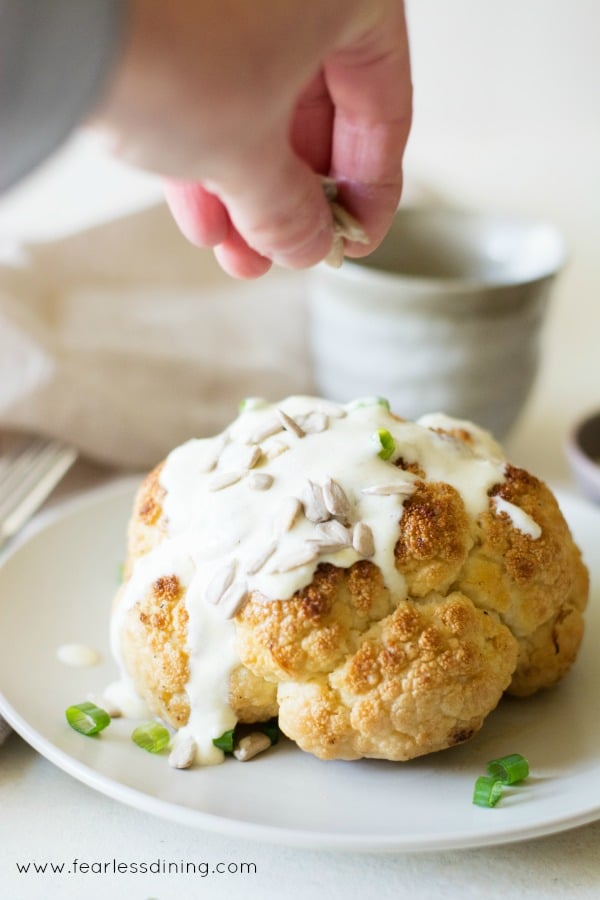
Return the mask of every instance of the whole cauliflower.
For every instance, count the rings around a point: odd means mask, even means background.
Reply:
[[[177,729],[188,727],[199,742],[205,727],[211,740],[225,723],[262,721],[278,714],[281,730],[301,748],[323,759],[377,758],[400,761],[456,745],[474,735],[505,692],[524,697],[558,682],[574,661],[581,642],[588,575],[552,492],[534,476],[507,463],[491,436],[474,425],[435,414],[412,424],[396,417],[376,397],[339,407],[314,398],[289,398],[276,406],[253,400],[221,437],[183,444],[147,477],[137,496],[129,530],[127,575],[116,601],[113,623],[116,653],[126,673],[154,713]],[[215,690],[225,718],[209,719],[215,704],[204,695]]]

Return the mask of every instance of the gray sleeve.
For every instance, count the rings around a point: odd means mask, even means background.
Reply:
[[[121,47],[127,4],[124,0],[0,0],[0,192],[14,184],[57,148],[92,108],[104,86]]]

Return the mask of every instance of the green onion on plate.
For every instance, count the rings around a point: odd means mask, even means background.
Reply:
[[[226,753],[233,753],[234,737],[234,729],[230,729],[222,734],[220,737],[214,738],[212,742],[214,746]]]
[[[496,805],[502,795],[505,786],[520,784],[529,774],[529,764],[526,758],[520,754],[510,754],[487,762],[487,775],[477,778],[474,789],[473,798],[473,804],[484,807],[492,807]]]
[[[170,741],[170,734],[167,728],[159,722],[153,721],[149,721],[135,728],[131,736],[134,743],[143,749],[151,753],[158,753],[167,747]]]
[[[481,776],[476,779],[473,796],[473,804],[486,808],[494,807],[498,802],[503,792],[504,785],[501,781],[489,776]]]
[[[527,759],[520,754],[511,754],[488,762],[487,767],[487,771],[489,776],[498,780],[507,785],[515,784],[525,779],[529,774],[529,765]]]
[[[73,705],[67,708],[65,715],[68,723],[75,731],[88,736],[97,734],[109,725],[111,721],[110,715],[103,709],[91,702],[88,701]]]
[[[276,716],[266,722],[259,724],[258,727],[261,732],[268,736],[272,746],[278,743],[280,731],[279,733],[278,720]]]

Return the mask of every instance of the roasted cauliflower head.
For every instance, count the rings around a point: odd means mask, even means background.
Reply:
[[[323,759],[376,758],[401,761],[461,743],[476,733],[505,691],[522,697],[556,684],[573,664],[580,644],[588,589],[588,574],[554,496],[540,480],[508,463],[498,443],[475,425],[436,414],[411,423],[393,415],[384,401],[371,397],[342,406],[309,397],[291,397],[274,406],[258,399],[246,401],[238,418],[217,438],[187,441],[147,476],[138,493],[129,527],[126,575],[112,610],[113,647],[125,680],[157,715],[194,742],[196,761],[207,764],[220,759],[212,741],[237,723],[261,722],[278,715],[281,730],[301,748]]]

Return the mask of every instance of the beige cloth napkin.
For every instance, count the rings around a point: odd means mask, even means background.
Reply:
[[[238,402],[243,396],[263,396],[275,400],[288,394],[312,392],[307,345],[303,274],[275,271],[256,282],[238,282],[223,274],[210,253],[193,248],[182,238],[165,207],[161,205],[58,241],[20,248],[13,260],[0,265],[0,427],[50,434],[76,445],[83,454],[105,463],[138,470],[152,467],[172,448],[190,437],[214,434],[236,415]],[[11,731],[0,716],[0,745]]]
[[[181,237],[166,208],[161,205],[56,242],[23,247],[18,261],[0,266],[0,426],[47,433],[74,443],[86,456],[120,466],[145,468],[159,461],[171,448],[187,438],[216,433],[235,415],[239,399],[256,394],[273,399],[312,389],[307,348],[303,274],[275,271],[257,282],[238,282],[223,274],[209,251],[195,249]]]

